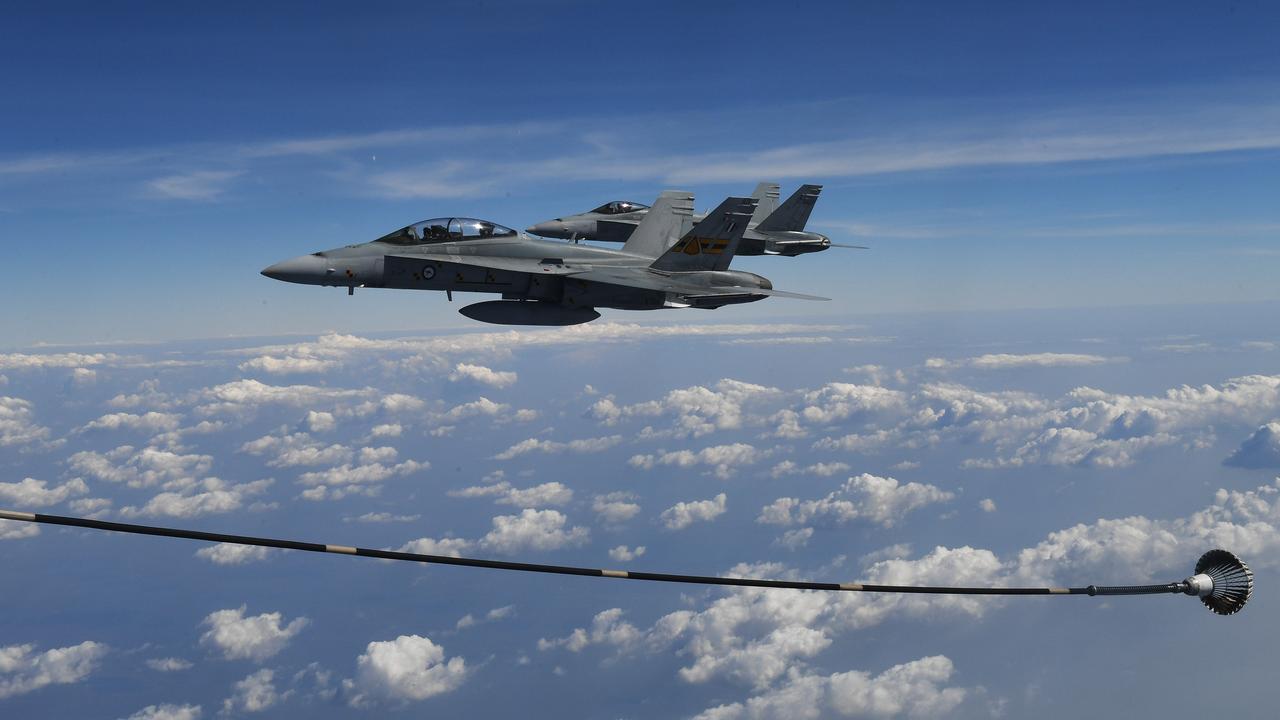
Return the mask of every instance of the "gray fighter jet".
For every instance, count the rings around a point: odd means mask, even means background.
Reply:
[[[780,185],[772,183],[760,183],[753,194],[758,203],[738,249],[738,255],[774,255],[793,256],[826,250],[830,247],[861,247],[834,244],[824,235],[803,230],[823,186],[817,185],[803,185],[779,207]],[[540,236],[572,240],[590,240],[610,242],[626,242],[650,209],[646,206],[632,201],[611,201],[589,212],[543,222],[527,228],[527,232]]]
[[[350,295],[358,287],[413,289],[445,291],[451,300],[453,291],[501,294],[502,300],[481,302],[463,307],[460,312],[471,319],[498,324],[533,325],[574,325],[599,318],[598,307],[637,310],[668,308],[714,308],[776,296],[815,300],[828,299],[774,290],[769,280],[756,274],[728,269],[758,202],[753,198],[730,198],[693,225],[693,196],[687,192],[663,192],[620,250],[531,238],[495,223],[465,218],[439,218],[409,225],[371,242],[296,257],[268,267],[261,274],[281,281],[347,288]]]

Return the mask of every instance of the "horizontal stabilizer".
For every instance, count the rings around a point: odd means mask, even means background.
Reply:
[[[825,297],[771,289],[749,288],[741,288],[743,291],[770,296],[795,299],[818,301],[829,301],[832,299]]]

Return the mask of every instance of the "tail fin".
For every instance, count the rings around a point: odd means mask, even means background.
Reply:
[[[751,196],[759,201],[751,219],[751,225],[755,226],[762,222],[778,208],[780,193],[780,184],[763,182],[758,184]]]
[[[756,198],[737,198],[729,197],[711,212],[651,265],[655,269],[669,271],[727,270],[757,203]]]
[[[658,258],[670,247],[674,239],[679,238],[687,232],[692,221],[694,197],[691,193],[684,191],[663,191],[622,247],[622,251],[651,258]]]
[[[801,185],[781,206],[755,227],[758,231],[803,231],[822,188],[822,185]]]

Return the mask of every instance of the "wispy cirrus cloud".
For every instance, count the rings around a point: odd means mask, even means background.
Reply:
[[[1015,131],[1007,135],[964,137],[940,140],[905,138],[896,143],[877,138],[855,139],[780,147],[739,157],[698,157],[675,165],[664,176],[671,183],[746,181],[755,177],[847,177],[990,166],[1038,165],[1202,154],[1246,150],[1268,150],[1280,147],[1280,133],[1258,128],[1236,128],[1218,136],[1207,128],[1165,127],[1164,132],[1144,133],[1136,126],[1110,135],[1097,129],[1079,131],[1045,128],[1033,135]]]
[[[268,158],[272,157],[328,155],[359,150],[432,144],[487,140],[500,137],[525,137],[540,136],[558,131],[564,125],[554,122],[523,122],[507,124],[467,125],[401,129],[363,133],[265,141],[241,145],[236,154],[243,158]]]
[[[963,367],[986,370],[1032,367],[1069,367],[1088,366],[1124,362],[1129,359],[1122,357],[1108,357],[1089,354],[1044,352],[1025,354],[998,353],[958,359],[929,358],[924,366],[931,369],[942,369]]]
[[[492,195],[500,185],[497,174],[475,175],[474,168],[457,161],[426,167],[373,173],[364,177],[367,192],[382,197],[396,199],[423,198],[455,198]]]
[[[1005,216],[985,217],[979,222],[966,218],[946,216],[934,222],[921,222],[916,219],[900,222],[832,219],[815,222],[813,227],[826,231],[836,231],[857,237],[873,239],[932,240],[975,238],[1018,240],[1074,239],[1079,240],[1173,238],[1199,238],[1251,240],[1280,238],[1280,224],[1262,221],[1191,222],[1149,221],[1142,217],[1105,218],[1088,217],[1068,218],[1051,225],[1028,224],[1018,218]],[[1280,250],[1264,248],[1237,247],[1216,249],[1227,254],[1246,256],[1272,256],[1280,254]]]
[[[157,197],[180,200],[215,200],[227,191],[232,180],[242,175],[244,171],[234,171],[228,170],[216,171],[204,170],[166,176],[151,180],[147,185],[150,192]]]
[[[976,109],[977,103],[958,102],[941,113],[937,107],[917,107],[900,123],[844,123],[817,129],[818,141],[741,149],[710,138],[688,151],[688,138],[647,116],[577,118],[571,121],[398,128],[361,133],[138,148],[119,152],[49,154],[0,158],[0,177],[50,177],[61,185],[78,175],[105,174],[141,184],[153,198],[209,201],[221,197],[236,178],[269,175],[286,182],[304,173],[310,183],[319,175],[330,179],[339,193],[395,199],[487,197],[547,182],[642,181],[676,184],[750,181],[760,178],[842,178],[988,167],[1010,167],[1190,156],[1280,149],[1280,104],[1256,101],[1275,94],[1252,88],[1207,91],[1202,88],[1183,88],[1160,95],[1126,99],[1084,98],[1034,105],[1012,102]],[[771,114],[735,108],[698,116],[701,123],[720,127],[727,116],[774,128],[778,119]],[[829,112],[856,114],[856,103],[836,101]]]

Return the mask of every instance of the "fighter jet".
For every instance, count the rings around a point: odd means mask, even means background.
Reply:
[[[781,255],[790,257],[825,250],[830,247],[860,247],[832,243],[826,236],[803,230],[822,187],[818,185],[803,185],[779,207],[780,185],[760,182],[752,196],[759,201],[738,249],[738,255]],[[572,240],[590,240],[610,242],[625,242],[636,229],[649,210],[648,206],[631,201],[612,201],[586,213],[546,221],[527,228],[526,232],[539,236]]]
[[[459,310],[466,317],[487,323],[523,325],[574,325],[599,318],[596,308],[643,310],[666,308],[716,308],[775,296],[814,300],[829,299],[774,290],[769,280],[756,274],[728,269],[758,202],[753,198],[730,198],[693,225],[693,195],[673,190],[661,195],[620,250],[532,238],[492,222],[465,218],[438,218],[409,225],[373,241],[305,255],[280,262],[261,271],[264,276],[288,282],[347,288],[350,295],[358,287],[436,290],[446,292],[451,301],[453,291],[501,294],[502,300],[475,303]]]

